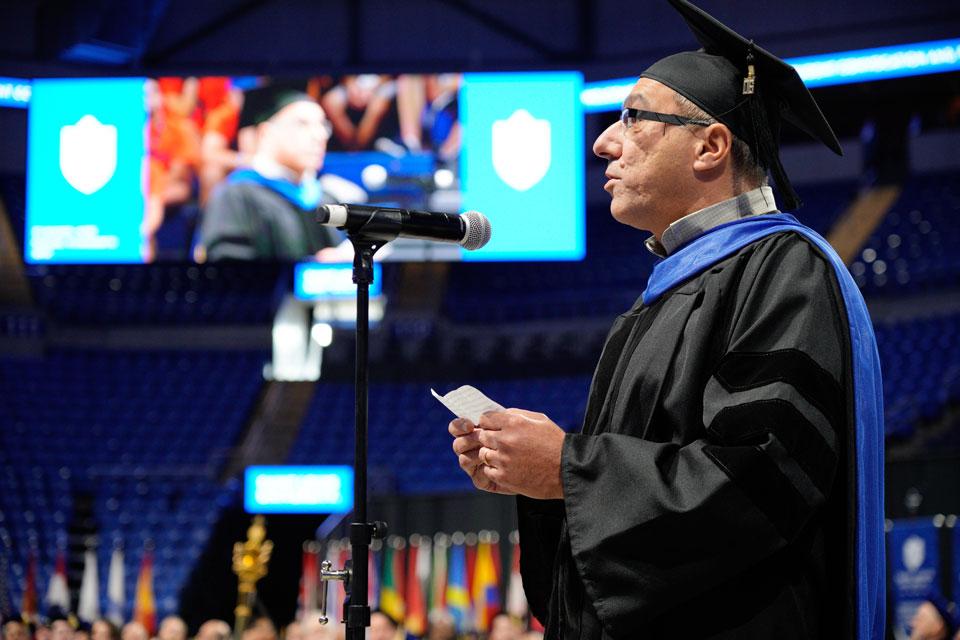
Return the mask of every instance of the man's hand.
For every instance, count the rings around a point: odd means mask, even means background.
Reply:
[[[471,478],[476,488],[490,492],[511,495],[514,493],[500,487],[494,482],[486,477],[482,470],[484,466],[479,457],[482,446],[479,440],[479,429],[471,422],[464,418],[458,418],[450,422],[448,430],[454,437],[453,450],[458,456],[458,461],[461,467]]]
[[[477,426],[462,418],[450,422],[449,431],[455,437],[453,448],[458,455],[460,465],[479,489],[504,494],[520,494],[539,499],[558,499],[563,497],[560,473],[561,454],[565,433],[544,414],[517,409],[484,413]]]

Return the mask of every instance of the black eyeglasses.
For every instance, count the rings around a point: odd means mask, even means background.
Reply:
[[[668,114],[631,108],[623,108],[621,113],[620,120],[625,128],[631,128],[639,120],[650,120],[680,126],[688,125],[707,126],[715,122],[690,118],[673,114]]]

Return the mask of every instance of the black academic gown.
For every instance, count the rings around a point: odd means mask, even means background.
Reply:
[[[848,323],[834,270],[815,246],[797,233],[776,233],[751,244],[645,306],[641,301],[614,322],[593,379],[582,433],[566,436],[562,456],[563,501],[518,499],[523,583],[534,615],[547,623],[547,638],[807,639],[853,637],[854,594],[850,556],[854,533],[852,441],[852,388]]]
[[[291,262],[312,258],[320,249],[336,246],[341,240],[334,229],[316,223],[313,212],[303,209],[288,198],[265,185],[250,181],[220,184],[214,191],[204,213],[201,235],[208,261],[232,260],[253,261],[278,261]]]

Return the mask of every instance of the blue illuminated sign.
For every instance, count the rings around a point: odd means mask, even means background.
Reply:
[[[30,81],[22,79],[4,77],[0,77],[0,107],[27,108],[31,99],[32,87]]]
[[[794,66],[808,87],[816,87],[930,74],[960,70],[960,39],[866,49],[834,54],[826,54],[787,59],[788,63]]]
[[[312,301],[331,300],[353,298],[356,294],[356,285],[352,282],[353,269],[351,264],[297,263],[294,268],[294,294],[299,300]],[[379,296],[382,291],[382,266],[375,262],[373,270],[374,279],[370,286],[369,292],[370,296]]]
[[[811,88],[956,71],[960,70],[960,38],[903,45],[899,45],[785,59],[786,62],[794,66],[807,87]],[[618,110],[637,78],[622,78],[602,82],[588,83],[581,93],[581,101],[585,112],[594,112]]]
[[[636,78],[621,78],[612,80],[594,82],[585,84],[580,97],[584,112],[593,113],[621,109],[623,101],[629,94],[636,81]]]
[[[246,468],[244,484],[244,508],[249,513],[347,513],[353,509],[353,495],[354,475],[352,467],[337,465],[333,466],[252,466]]]
[[[463,260],[577,260],[585,256],[584,143],[582,108],[579,98],[582,86],[582,75],[576,72],[547,72],[543,73],[499,73],[465,74],[459,97],[459,113],[463,129],[463,143],[461,157],[462,209],[480,211],[489,217],[493,231],[491,241],[481,250],[463,252]]]
[[[28,130],[27,196],[25,258],[32,263],[142,262],[140,228],[146,207],[144,199],[147,113],[144,102],[144,79],[94,79],[38,80],[34,83]]]

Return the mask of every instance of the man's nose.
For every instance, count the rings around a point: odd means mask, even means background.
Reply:
[[[615,122],[606,128],[598,137],[595,141],[593,147],[593,153],[598,157],[608,160],[612,160],[619,157],[621,144],[620,137],[620,122]]]

